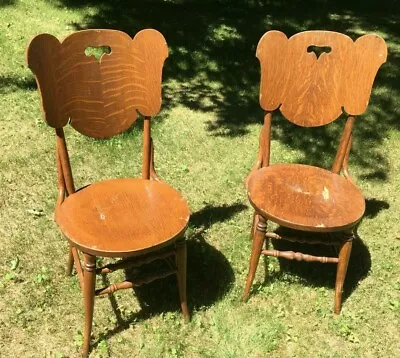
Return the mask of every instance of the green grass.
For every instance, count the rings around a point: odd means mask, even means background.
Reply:
[[[0,118],[0,345],[1,357],[78,357],[82,339],[83,305],[77,277],[65,277],[67,244],[52,221],[56,195],[55,138],[53,131],[43,123],[33,77],[24,62],[24,50],[30,38],[41,32],[52,33],[60,38],[79,28],[118,28],[133,34],[144,27],[154,27],[164,33],[171,51],[164,70],[164,107],[152,126],[158,173],[170,184],[181,191],[190,204],[192,216],[188,232],[188,298],[193,317],[189,324],[184,324],[179,310],[175,279],[159,281],[133,291],[127,290],[96,300],[93,333],[93,357],[260,357],[268,356],[381,357],[400,356],[398,340],[400,332],[400,226],[398,221],[400,182],[399,86],[400,60],[399,6],[392,0],[378,6],[372,1],[363,2],[363,7],[336,0],[334,4],[321,0],[316,7],[311,1],[226,1],[132,1],[8,0],[0,3],[0,92],[2,107]],[[345,291],[346,298],[340,317],[332,314],[335,266],[283,262],[267,259],[268,276],[264,283],[264,265],[260,264],[250,300],[245,304],[240,301],[248,266],[250,249],[249,234],[252,211],[248,204],[243,182],[255,159],[262,116],[258,103],[259,69],[254,49],[263,32],[271,28],[284,30],[289,35],[301,30],[321,28],[345,32],[355,39],[360,34],[373,31],[384,37],[389,46],[388,63],[384,65],[378,75],[368,112],[356,123],[354,146],[350,163],[352,172],[367,199],[367,213],[359,228],[360,239],[354,244]],[[82,186],[99,179],[140,175],[141,149],[140,120],[132,131],[107,141],[90,140],[67,128],[66,132],[76,184]],[[279,120],[273,131],[273,162],[310,162],[328,166],[333,155],[340,124],[310,131],[315,140],[309,141],[305,132]],[[123,278],[118,272],[109,279]]]

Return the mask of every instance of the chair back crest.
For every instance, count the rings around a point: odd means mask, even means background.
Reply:
[[[344,112],[353,116],[360,115],[366,110],[371,92],[373,82],[380,66],[386,61],[387,53],[387,48],[383,39],[376,35],[363,35],[355,41],[343,34],[327,31],[309,31],[298,33],[288,39],[285,34],[279,31],[269,31],[263,35],[258,44],[257,55],[261,65],[260,106],[267,111],[273,111],[279,108],[281,112],[289,121],[301,126],[308,127],[322,126],[335,120]]]
[[[28,65],[35,75],[40,93],[44,119],[51,127],[62,128],[68,123],[80,133],[96,138],[107,138],[123,132],[130,127],[137,118],[137,109],[143,116],[154,116],[159,112],[161,105],[161,81],[163,64],[168,55],[167,44],[162,34],[155,30],[147,29],[138,32],[133,39],[125,33],[114,30],[86,30],[73,33],[61,42],[54,36],[47,34],[40,34],[32,39],[27,49],[26,58]],[[109,53],[105,53],[98,59],[87,51],[91,49],[95,52],[100,48],[107,49]]]

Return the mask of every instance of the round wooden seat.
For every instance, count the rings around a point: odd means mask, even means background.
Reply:
[[[139,179],[115,179],[98,182],[84,188],[69,196],[61,205],[56,214],[56,221],[65,236],[75,245],[82,250],[95,255],[112,256],[131,256],[137,252],[158,247],[169,242],[184,232],[188,223],[190,214],[188,205],[179,193],[167,184],[155,181]]]
[[[365,200],[360,190],[348,180],[339,175],[317,167],[297,164],[278,164],[262,168],[251,175],[248,182],[248,197],[255,210],[267,219],[290,228],[307,231],[328,232],[345,230],[353,227],[363,216],[365,209]]]

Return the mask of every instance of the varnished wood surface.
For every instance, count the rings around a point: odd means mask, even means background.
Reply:
[[[136,179],[115,179],[95,183],[69,196],[61,205],[57,213],[56,220],[64,235],[76,246],[85,252],[95,255],[115,256],[122,257],[143,253],[148,249],[153,249],[168,243],[173,239],[180,236],[186,228],[190,215],[187,203],[178,192],[166,184],[155,181]]]
[[[186,245],[183,235],[189,221],[189,208],[180,193],[161,181],[154,168],[154,148],[151,137],[150,119],[159,112],[161,104],[161,79],[163,64],[168,55],[166,40],[157,30],[148,29],[138,32],[133,39],[123,32],[112,30],[86,30],[73,33],[60,43],[54,36],[47,34],[38,35],[29,43],[25,59],[35,75],[41,97],[44,120],[55,129],[57,140],[58,195],[55,212],[55,220],[70,243],[67,273],[71,275],[74,262],[84,296],[85,322],[82,355],[86,357],[89,353],[95,294],[105,294],[175,274],[177,278],[182,311],[185,319],[189,319],[186,297]],[[115,179],[98,182],[77,191],[75,189],[63,127],[68,124],[83,134],[96,138],[107,138],[125,131],[137,119],[137,110],[145,117],[143,131],[143,158],[142,179]],[[167,271],[141,278],[135,281],[112,284],[107,288],[95,290],[95,274],[117,269],[143,264],[156,260],[166,260],[170,267]],[[110,267],[96,268],[96,256],[130,257]],[[87,48],[109,47],[109,51],[98,58],[88,55]],[[82,267],[78,249],[82,252],[85,261]]]
[[[338,148],[332,168],[332,172],[339,175],[342,169],[348,173],[347,162],[351,147],[351,141],[352,133],[355,121],[355,117],[349,116],[346,121],[345,127],[344,127]]]
[[[386,61],[387,53],[387,48],[383,39],[376,35],[371,34],[362,36],[355,41],[343,34],[327,31],[307,31],[296,34],[288,39],[285,34],[279,31],[269,31],[260,39],[257,49],[257,56],[260,61],[261,69],[261,78],[260,101],[262,108],[268,111],[274,111],[280,106],[281,113],[290,121],[299,125],[309,127],[324,125],[331,122],[340,116],[343,106],[345,112],[350,115],[361,115],[367,107],[373,82],[379,67]],[[322,53],[318,58],[314,52],[308,52],[309,46],[330,47],[331,51],[327,53]]]
[[[304,254],[300,252],[288,251],[268,250],[264,250],[260,253],[267,256],[271,256],[279,258],[284,258],[289,260],[304,261],[309,262],[332,263],[338,263],[338,258],[334,257],[329,257],[317,256],[306,254]]]
[[[352,232],[365,211],[365,202],[361,192],[353,183],[349,174],[348,163],[352,140],[355,116],[362,114],[367,107],[374,79],[379,68],[386,60],[387,48],[383,39],[373,34],[360,37],[355,41],[343,34],[326,31],[307,31],[296,34],[288,39],[281,31],[269,31],[260,39],[257,49],[257,54],[261,67],[260,105],[266,112],[260,136],[260,146],[256,164],[245,182],[249,199],[255,210],[252,228],[252,248],[247,279],[242,299],[247,300],[261,254],[289,259],[338,263],[335,290],[335,313],[340,313],[343,286],[351,251]],[[309,166],[293,164],[278,164],[270,166],[270,150],[272,113],[279,109],[284,117],[295,124],[306,127],[323,126],[333,121],[344,112],[348,115],[331,171]],[[326,232],[327,240],[319,243],[340,245],[339,258],[316,257],[292,251],[281,252],[274,250],[262,249],[265,240],[276,238],[313,244],[318,243],[310,238],[310,232]],[[304,231],[304,237],[286,237],[271,233],[265,233],[267,219],[282,226]],[[330,237],[334,231],[341,237],[333,242]],[[346,176],[341,178],[340,171]]]
[[[61,128],[69,123],[79,132],[95,138],[106,138],[121,133],[131,126],[137,117],[136,109],[144,116],[153,116],[159,112],[161,104],[161,77],[164,60],[168,57],[168,49],[163,35],[152,29],[139,31],[133,39],[125,33],[114,30],[87,30],[73,33],[61,42],[50,34],[41,34],[32,39],[27,49],[26,60],[29,66],[35,74],[42,101],[42,109],[46,123],[55,128]],[[85,55],[86,47],[110,46],[111,54],[104,54],[99,61],[93,56]]]
[[[308,231],[327,232],[338,231],[353,227],[362,217],[365,210],[365,202],[361,191],[349,181],[342,177],[329,171],[315,167],[297,164],[278,164],[262,168],[251,175],[248,182],[248,197],[255,210],[266,218],[284,226],[295,229]]]
[[[84,336],[83,344],[82,349],[82,356],[85,357],[87,356],[89,352],[91,331],[92,327],[94,307],[95,290],[96,280],[96,257],[85,253],[84,256],[83,294],[84,300],[85,317]]]

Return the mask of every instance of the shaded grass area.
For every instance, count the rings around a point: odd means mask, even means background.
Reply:
[[[29,38],[40,32],[49,32],[61,38],[77,28],[117,28],[132,34],[143,28],[154,27],[165,35],[171,52],[164,73],[163,108],[153,127],[158,172],[167,182],[183,192],[191,207],[192,214],[188,233],[188,296],[193,318],[191,324],[183,325],[178,305],[176,284],[173,278],[96,300],[93,356],[193,357],[326,356],[398,356],[400,273],[396,260],[400,252],[399,225],[395,219],[399,213],[399,111],[399,5],[396,1],[374,2],[316,1],[141,1],[83,1],[59,0],[33,2],[21,0],[0,2],[0,47],[4,50],[0,68],[0,92],[3,108],[0,117],[0,254],[3,259],[0,265],[0,348],[3,356],[77,356],[82,337],[83,312],[77,278],[65,278],[66,244],[52,222],[56,190],[56,179],[54,158],[55,140],[53,132],[42,121],[33,76],[24,65],[24,50]],[[240,300],[248,265],[250,249],[249,234],[252,211],[248,206],[243,181],[254,161],[262,115],[258,105],[259,66],[255,54],[256,42],[268,29],[279,29],[290,35],[306,29],[325,29],[344,32],[354,39],[365,32],[375,32],[384,37],[389,46],[388,62],[379,72],[368,111],[356,124],[354,146],[350,163],[354,176],[367,198],[367,213],[359,228],[350,263],[342,315],[338,317],[332,315],[335,266],[291,262],[268,259],[259,269],[249,302],[243,305]],[[85,138],[67,128],[67,135],[77,187],[105,178],[140,175],[141,124],[140,120],[129,132],[108,141],[98,141]],[[330,166],[342,123],[312,130],[302,130],[277,117],[273,133],[273,162],[297,161]],[[312,247],[320,255],[330,254],[330,247]],[[124,272],[109,276],[110,282],[123,278]]]
[[[367,148],[381,144],[390,129],[399,128],[398,82],[400,63],[399,45],[400,33],[397,27],[399,19],[399,3],[393,0],[380,3],[373,1],[355,2],[343,1],[222,1],[162,1],[152,0],[133,5],[130,1],[120,0],[115,2],[62,0],[61,4],[71,7],[78,7],[89,4],[96,4],[98,11],[96,15],[86,17],[83,23],[76,24],[75,28],[116,28],[132,34],[143,28],[153,27],[161,31],[167,39],[170,49],[170,60],[165,70],[166,86],[166,106],[179,103],[191,109],[215,113],[217,119],[207,124],[211,134],[235,136],[246,133],[248,126],[260,121],[261,113],[257,103],[258,93],[259,68],[255,53],[257,41],[267,29],[279,29],[289,36],[302,30],[322,29],[343,32],[355,39],[365,32],[375,32],[383,36],[389,45],[389,62],[379,73],[376,82],[377,91],[373,96],[371,105],[364,118],[357,123],[357,139],[353,146],[353,158],[372,172],[368,175],[379,176],[387,169],[386,158],[376,151],[367,157],[363,154]],[[312,153],[312,161],[322,161],[326,154],[333,155],[339,130],[335,126],[316,129],[315,139],[312,143],[304,133],[295,134],[292,126],[281,120],[273,136],[282,143],[306,153]]]

